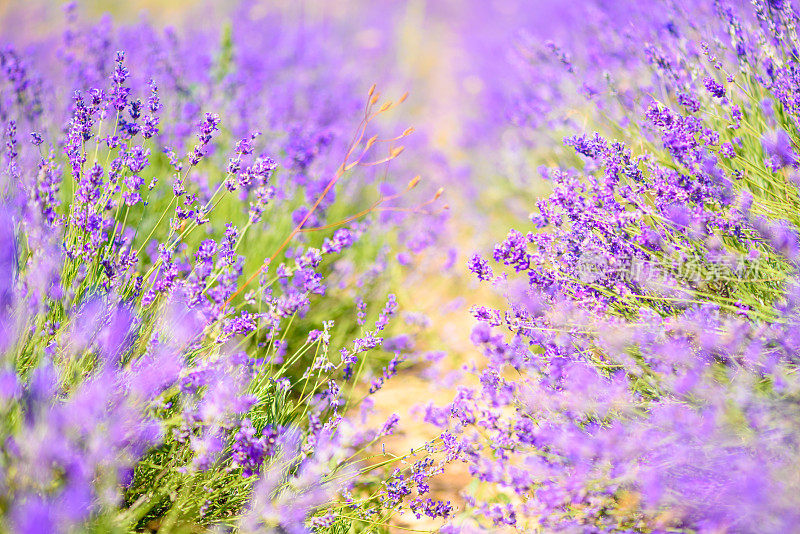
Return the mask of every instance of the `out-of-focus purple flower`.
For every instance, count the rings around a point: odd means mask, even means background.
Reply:
[[[761,139],[761,143],[766,157],[765,164],[772,172],[776,172],[781,169],[786,167],[795,166],[798,161],[798,157],[792,145],[791,139],[785,130],[781,129],[778,129],[765,132]]]

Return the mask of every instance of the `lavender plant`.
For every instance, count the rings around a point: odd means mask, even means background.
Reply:
[[[529,53],[532,74],[549,73],[543,84],[565,98],[548,103],[548,116],[558,123],[582,92],[587,98],[585,118],[597,130],[568,135],[563,142],[576,156],[555,149],[560,166],[540,171],[553,185],[553,194],[539,201],[525,231],[511,230],[488,259],[475,254],[469,262],[470,271],[506,296],[508,308],[473,307],[478,323],[471,337],[486,357],[475,372],[479,387],[461,387],[452,405],[428,408],[428,420],[447,429],[443,437],[453,454],[466,463],[478,486],[465,497],[477,525],[580,532],[742,532],[791,531],[795,528],[797,439],[795,404],[797,289],[796,157],[797,119],[793,106],[797,13],[791,2],[669,4],[641,13],[629,3],[586,5],[588,22],[574,51],[551,42],[542,48],[563,69],[560,75],[537,61],[545,55]],[[467,521],[448,530],[469,532]]]
[[[0,450],[0,523],[14,532],[142,531],[180,532],[210,527],[246,532],[360,531],[362,525],[384,526],[401,503],[385,499],[381,472],[402,457],[374,466],[364,457],[372,444],[397,429],[396,415],[375,429],[357,422],[355,408],[397,372],[403,347],[389,347],[373,362],[399,306],[395,295],[388,295],[386,304],[349,306],[357,297],[379,299],[387,252],[384,238],[370,236],[372,217],[418,184],[417,177],[395,193],[380,194],[363,210],[365,194],[345,196],[362,167],[386,168],[403,150],[398,143],[412,132],[380,137],[374,121],[401,103],[381,100],[373,85],[361,110],[353,104],[354,86],[328,84],[314,58],[296,65],[258,63],[225,32],[218,53],[182,42],[173,32],[161,37],[146,24],[116,35],[109,20],[84,28],[73,5],[67,7],[69,25],[54,63],[46,39],[26,55],[9,45],[0,52],[0,121],[4,125],[0,216],[3,284],[0,312],[2,367],[2,446]],[[381,378],[364,385],[367,370],[378,368]],[[273,71],[286,76],[269,89]],[[255,25],[236,34],[248,40]],[[342,133],[351,122],[352,138]]]

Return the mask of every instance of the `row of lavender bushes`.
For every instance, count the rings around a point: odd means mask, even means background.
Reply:
[[[800,86],[796,6],[789,1],[640,3],[619,0],[537,11],[525,2],[504,2],[504,28],[517,35],[513,45],[500,43],[516,70],[511,77],[494,49],[482,50],[474,28],[493,23],[485,2],[431,4],[428,15],[449,20],[459,29],[468,60],[455,68],[481,80],[484,88],[461,143],[471,170],[462,189],[480,192],[474,204],[503,214],[471,212],[454,217],[500,222],[483,233],[494,235],[524,206],[535,210],[486,255],[459,250],[477,280],[505,298],[505,308],[476,305],[471,339],[482,354],[447,406],[427,405],[424,419],[441,429],[439,437],[405,458],[384,454],[376,464],[368,451],[399,425],[395,416],[371,430],[363,423],[374,393],[397,372],[416,331],[413,317],[398,325],[399,301],[385,289],[403,283],[392,267],[429,245],[448,249],[438,195],[405,174],[401,145],[410,131],[383,117],[394,108],[364,83],[365,62],[379,63],[392,55],[381,47],[359,56],[327,45],[343,37],[339,28],[240,9],[229,26],[211,32],[84,24],[70,7],[64,33],[2,50],[3,191],[2,272],[3,430],[0,511],[8,531],[192,531],[206,527],[245,532],[381,532],[401,510],[442,521],[441,532],[792,532],[798,522],[798,408],[798,194]],[[430,496],[430,482],[449,462],[466,464],[473,479],[457,506]],[[372,11],[384,23],[403,10],[393,3]],[[543,178],[553,193],[537,199],[534,175]]]
[[[503,155],[503,144],[525,148],[515,162],[550,183],[552,194],[529,204],[533,210],[524,226],[517,225],[489,254],[474,254],[468,264],[475,277],[507,297],[506,308],[476,306],[471,310],[478,321],[471,338],[485,356],[474,372],[479,387],[462,386],[450,406],[429,406],[427,420],[444,428],[454,455],[466,463],[476,483],[465,497],[469,512],[442,531],[645,532],[795,532],[798,522],[800,420],[798,410],[799,293],[798,180],[798,11],[792,1],[684,2],[678,0],[660,3],[598,2],[570,6],[570,29],[549,42],[523,35],[514,52],[520,84],[493,96],[510,108],[511,135],[490,141]],[[506,179],[508,192],[525,196],[531,181]],[[486,140],[470,139],[470,145],[480,147]]]
[[[143,22],[130,26],[86,19],[75,3],[65,6],[62,30],[34,36],[7,21],[6,34],[15,38],[0,49],[0,120],[3,132],[0,219],[0,324],[2,439],[0,453],[0,530],[11,532],[194,532],[206,527],[243,532],[354,532],[384,527],[400,507],[448,509],[449,504],[420,498],[411,504],[392,498],[387,464],[426,477],[439,443],[432,442],[411,458],[381,455],[382,464],[367,455],[376,442],[397,430],[397,415],[367,426],[373,395],[399,370],[421,321],[412,316],[398,328],[399,300],[392,290],[393,266],[428,246],[444,215],[437,195],[395,163],[411,130],[385,118],[405,97],[389,101],[355,75],[358,59],[328,46],[332,30],[323,22],[302,24],[277,10],[265,13],[243,3],[223,26],[182,31]]]

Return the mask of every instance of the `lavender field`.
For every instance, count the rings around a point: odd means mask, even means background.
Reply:
[[[11,533],[512,533],[800,533],[800,4],[792,0],[294,0],[79,1],[7,0],[0,8],[0,534]]]

